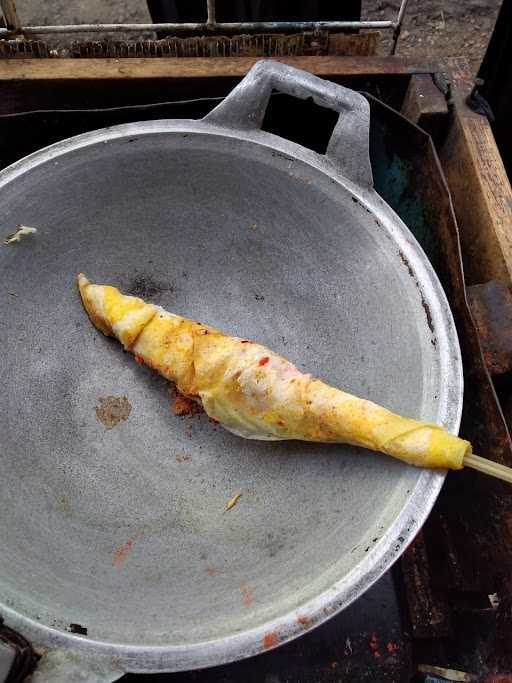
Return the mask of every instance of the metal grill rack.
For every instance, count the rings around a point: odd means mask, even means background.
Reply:
[[[213,35],[218,34],[223,35],[265,33],[279,32],[283,33],[313,31],[336,31],[370,29],[393,30],[393,37],[391,52],[395,54],[408,0],[402,0],[396,18],[389,20],[342,21],[285,21],[237,22],[229,23],[216,21],[216,0],[206,0],[207,18],[206,22],[192,23],[97,23],[87,24],[33,25],[24,26],[19,17],[14,0],[0,0],[5,26],[0,29],[0,39],[5,38],[28,37],[46,34],[107,33],[126,33],[163,32],[175,35],[200,34]]]

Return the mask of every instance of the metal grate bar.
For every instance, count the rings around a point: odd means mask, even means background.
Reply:
[[[149,23],[127,24],[80,24],[29,26],[21,27],[20,31],[26,35],[89,32],[132,32],[161,31],[173,33],[199,33],[217,31],[224,33],[288,31],[295,32],[317,30],[368,29],[387,29],[396,27],[394,21],[338,21],[312,22],[251,22],[229,23],[217,23],[209,25],[208,23]],[[14,33],[6,29],[0,29],[0,37]]]
[[[216,22],[216,15],[215,0],[207,0],[207,25],[211,27],[215,26]]]
[[[408,2],[408,0],[402,0],[397,17],[396,24],[394,28],[393,41],[391,52],[393,56],[396,52],[399,38],[404,17]]]

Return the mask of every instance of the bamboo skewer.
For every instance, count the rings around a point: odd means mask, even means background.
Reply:
[[[509,483],[512,483],[512,468],[503,465],[476,455],[474,454],[469,454],[464,457],[464,466],[471,468]]]

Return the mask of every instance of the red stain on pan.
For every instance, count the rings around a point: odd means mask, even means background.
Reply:
[[[131,537],[126,543],[120,546],[114,550],[112,558],[112,565],[117,568],[121,567],[131,549],[133,545],[133,540]]]
[[[263,640],[263,645],[265,649],[269,649],[275,647],[278,643],[278,635],[274,632],[269,632],[264,635]]]
[[[244,606],[248,608],[252,606],[254,599],[251,591],[248,585],[244,581],[240,587],[242,595],[242,601]]]
[[[305,616],[298,616],[297,619],[297,623],[306,629],[310,627],[312,623],[312,621],[309,617]]]

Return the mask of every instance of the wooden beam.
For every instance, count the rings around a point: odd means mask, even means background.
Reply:
[[[463,259],[467,284],[473,285],[498,280],[512,286],[512,190],[489,123],[486,117],[472,111],[465,102],[471,84],[464,69],[455,68],[452,72],[454,104],[453,117],[447,137],[440,150],[440,156],[452,196],[459,225]]]
[[[435,138],[438,134],[448,115],[448,107],[445,96],[441,92],[434,82],[431,74],[416,74],[411,76],[402,107],[400,112],[414,123],[418,125]]]
[[[39,59],[0,59],[0,81],[71,80],[129,79],[156,79],[160,78],[183,79],[199,78],[204,79],[243,77],[247,72],[260,58],[239,57],[223,58],[165,58],[81,59],[61,58]],[[372,76],[409,75],[415,73],[428,73],[436,70],[436,64],[428,64],[421,60],[386,57],[302,56],[276,58],[276,60],[311,72],[323,77],[348,76]]]

